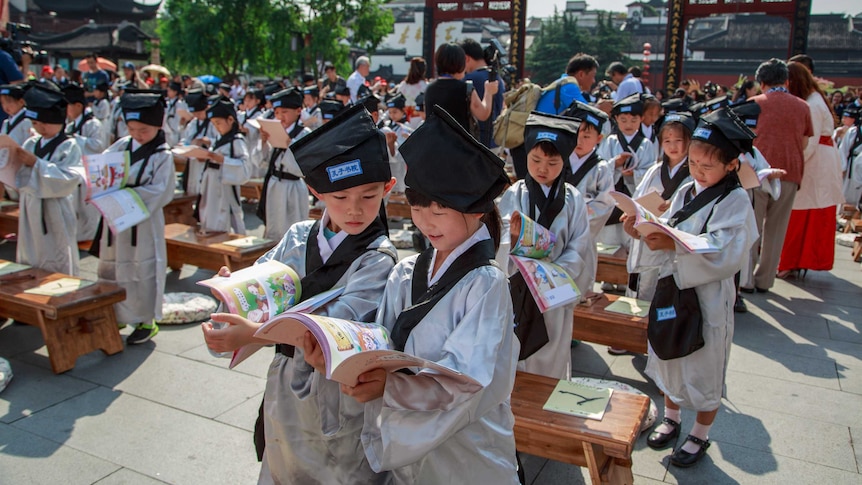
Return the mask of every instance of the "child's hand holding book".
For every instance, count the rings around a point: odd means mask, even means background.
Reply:
[[[219,353],[232,352],[242,347],[253,343],[264,344],[271,343],[265,340],[260,340],[254,337],[254,333],[258,330],[260,324],[240,316],[228,313],[213,313],[210,321],[202,323],[201,326],[207,346],[212,350]],[[212,322],[223,325],[217,329]]]
[[[358,383],[354,386],[350,386],[345,384],[341,384],[341,392],[352,397],[359,403],[365,403],[382,397],[384,392],[388,372],[385,369],[377,368],[368,371],[358,376]]]

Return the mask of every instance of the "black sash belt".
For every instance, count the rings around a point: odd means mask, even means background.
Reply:
[[[272,176],[280,180],[299,180],[301,178],[286,171],[273,171]]]
[[[220,170],[222,165],[214,162],[208,161],[206,163],[206,168],[211,168],[216,170]]]
[[[293,358],[295,353],[295,347],[291,345],[287,344],[277,344],[275,347],[276,352],[281,354],[289,358]]]

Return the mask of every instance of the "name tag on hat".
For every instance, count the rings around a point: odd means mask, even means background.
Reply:
[[[38,113],[32,110],[26,110],[25,112],[25,116],[29,118],[38,118]]]
[[[696,137],[704,139],[709,139],[712,133],[712,130],[708,128],[702,127],[698,128],[697,128],[693,134],[693,137]]]
[[[362,174],[363,173],[360,159],[357,159],[330,167],[326,168],[331,183],[342,179]]]
[[[10,92],[11,91],[7,88],[3,88],[5,89],[0,90],[0,95],[8,95]]]
[[[623,113],[627,112],[631,112],[632,108],[631,106],[624,106],[620,108],[620,112]]]
[[[124,114],[126,121],[135,120],[139,120],[141,116],[141,112],[128,112]]]
[[[536,136],[536,141],[543,140],[547,140],[556,141],[558,136],[556,133],[546,132],[539,132]]]
[[[280,107],[282,105],[282,101],[280,100],[279,100],[272,103],[273,108]]]
[[[597,126],[600,124],[599,120],[595,117],[591,115],[587,115],[586,117],[586,121]]]

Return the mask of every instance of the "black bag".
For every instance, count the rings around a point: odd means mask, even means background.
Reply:
[[[524,278],[520,272],[517,272],[509,278],[510,284],[510,290],[513,301],[516,325],[514,331],[520,343],[519,361],[525,359],[533,354],[549,342],[549,338],[543,315],[539,310],[531,294]]]
[[[660,279],[657,283],[656,290],[649,310],[648,339],[653,350],[658,357],[663,360],[670,360],[686,356],[705,346],[702,333],[703,321],[698,297],[694,288],[679,290],[672,275]]]

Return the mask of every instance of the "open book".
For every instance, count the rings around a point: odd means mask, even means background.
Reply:
[[[21,162],[16,157],[11,155],[10,149],[6,148],[0,148],[0,183],[4,184],[11,187],[16,187],[16,174],[21,166]],[[1,135],[8,137],[7,135]]]
[[[611,388],[600,388],[561,379],[549,397],[542,409],[546,410],[596,420],[602,419],[613,392]]]
[[[754,169],[749,163],[740,163],[738,172],[737,173],[741,186],[745,189],[760,187],[763,181],[772,174],[783,172],[780,169],[766,168],[756,171]]]
[[[279,261],[272,260],[254,265],[232,273],[229,278],[217,276],[197,283],[212,288],[219,300],[223,302],[230,313],[236,314],[254,322],[261,323],[271,319],[293,305],[301,296],[300,279],[293,269]]]
[[[549,256],[557,237],[551,232],[520,212],[516,211],[511,215],[510,228],[519,234],[518,240],[514,242],[509,257],[521,273],[539,309],[543,313],[554,308],[578,301],[580,297],[580,292],[573,280],[563,268],[545,259]]]
[[[717,252],[718,249],[710,245],[706,239],[668,226],[652,213],[623,193],[611,191],[610,195],[615,199],[616,204],[627,216],[635,218],[634,227],[641,235],[646,236],[658,232],[662,232],[671,238],[681,247],[690,253],[708,253]]]
[[[86,176],[87,193],[86,200],[98,209],[114,234],[124,231],[136,225],[149,218],[150,213],[143,201],[134,189],[126,187],[130,165],[129,151],[119,151],[93,155],[84,155],[83,160],[83,165]]]
[[[254,120],[259,126],[261,131],[267,133],[268,137],[268,143],[275,148],[288,148],[290,141],[290,139],[285,129],[278,120],[273,120],[262,118],[258,118]]]
[[[355,385],[360,374],[378,368],[393,371],[405,368],[426,368],[466,383],[479,384],[469,376],[431,361],[398,351],[392,350],[389,334],[385,327],[372,323],[363,323],[316,315],[289,311],[262,325],[255,334],[256,338],[302,347],[305,333],[309,331],[315,337],[323,352],[328,379],[351,386]]]

